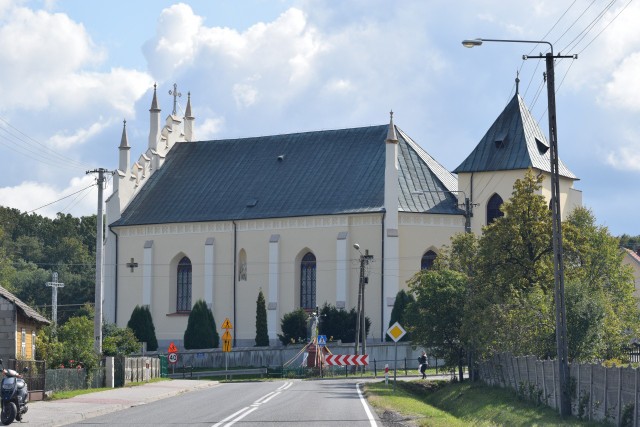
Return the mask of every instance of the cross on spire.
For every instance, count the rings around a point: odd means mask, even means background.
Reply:
[[[177,112],[177,98],[182,96],[180,95],[182,95],[177,89],[177,83],[174,83],[173,88],[173,90],[169,90],[169,94],[174,96],[173,97],[173,109],[172,113],[174,116]]]

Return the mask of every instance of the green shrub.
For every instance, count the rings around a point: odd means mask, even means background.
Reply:
[[[198,300],[194,305],[189,315],[187,328],[184,334],[184,343],[185,349],[200,349],[217,348],[219,345],[219,337],[213,315],[211,311],[204,300]]]
[[[140,306],[136,305],[128,322],[127,327],[131,329],[134,332],[135,336],[139,342],[147,342],[147,351],[157,351],[158,345],[155,333],[155,329],[151,313],[148,306]]]
[[[357,319],[357,313],[355,307],[348,311],[342,309],[338,309],[334,306],[325,303],[320,311],[320,334],[326,335],[329,340],[340,340],[344,343],[351,343],[355,342],[355,335]],[[368,335],[371,325],[371,320],[367,317],[365,319],[365,326]]]
[[[132,329],[128,327],[124,328],[119,328],[116,324],[108,323],[103,325],[103,338],[102,347],[104,356],[115,356],[122,355],[126,356],[132,353],[139,352],[141,348],[140,342],[137,339]]]
[[[307,335],[307,321],[308,317],[306,312],[300,308],[283,316],[281,323],[282,334],[278,334],[278,337],[283,344],[286,345],[297,342],[302,342],[306,341]]]

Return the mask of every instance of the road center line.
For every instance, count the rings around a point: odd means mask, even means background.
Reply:
[[[274,394],[273,394],[267,398],[263,400],[261,400],[263,401],[259,403],[263,404],[261,403],[266,403],[273,398],[280,394],[282,392],[278,392]]]
[[[260,405],[260,404],[265,402],[267,400],[264,400],[269,398],[276,392],[271,392],[256,400],[253,405]]]
[[[234,418],[236,416],[249,409],[249,407],[245,407],[240,410],[236,412],[217,423],[212,426],[213,427],[218,427],[230,419]]]
[[[263,396],[258,399],[252,403],[250,407],[245,407],[215,424],[211,427],[219,427],[224,424],[226,427],[232,426],[234,424],[238,421],[242,419],[252,412],[256,410],[261,404],[266,403],[278,395],[284,390],[288,389],[293,383],[288,381],[286,384],[278,388],[277,391],[270,392]],[[232,420],[225,424],[228,420]]]
[[[360,383],[356,383],[356,389],[361,402],[364,408],[369,420],[372,427],[377,427],[377,424],[374,417],[373,416],[365,399],[361,392],[360,387]]]
[[[236,418],[232,421],[225,425],[227,426],[224,427],[228,427],[231,426],[252,412],[258,409],[259,408],[255,407],[247,411],[242,414]]]

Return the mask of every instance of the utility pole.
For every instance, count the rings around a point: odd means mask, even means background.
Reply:
[[[53,271],[52,276],[52,281],[46,282],[46,286],[52,287],[52,319],[54,327],[55,328],[57,324],[57,294],[58,288],[64,287],[64,283],[58,283],[58,273]]]
[[[362,355],[366,354],[366,327],[365,304],[365,286],[368,281],[368,278],[365,273],[366,267],[373,258],[369,253],[368,248],[363,255],[361,252],[359,244],[354,244],[354,248],[360,252],[360,272],[358,296],[357,319],[356,329],[355,350],[355,354],[357,355],[359,351],[359,343],[362,338]]]
[[[97,181],[98,193],[96,251],[96,272],[95,295],[94,335],[94,349],[97,354],[102,354],[102,320],[103,316],[102,312],[103,294],[103,228],[103,189],[106,179],[104,174],[113,174],[113,172],[102,168],[87,171],[86,174],[91,174],[98,173]]]
[[[549,45],[549,52],[535,56],[523,55],[521,59],[545,59],[548,102],[548,116],[550,152],[552,227],[552,236],[554,267],[554,293],[556,317],[556,341],[559,376],[558,380],[560,387],[560,415],[566,417],[571,415],[570,376],[568,361],[568,349],[565,298],[563,255],[560,203],[559,176],[559,167],[556,110],[554,60],[562,58],[578,59],[578,55],[554,55],[553,44],[547,41],[524,40],[488,39],[479,38],[474,40],[465,40],[461,43],[466,47],[481,46],[484,41],[493,42],[543,44]]]

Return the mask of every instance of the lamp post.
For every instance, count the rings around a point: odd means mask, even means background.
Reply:
[[[551,187],[552,229],[552,235],[554,266],[555,299],[556,321],[556,338],[560,391],[560,415],[565,416],[571,415],[571,406],[569,384],[568,349],[566,322],[566,310],[565,305],[563,256],[560,205],[559,177],[555,91],[554,58],[570,58],[577,59],[577,55],[554,55],[552,43],[545,41],[494,39],[479,39],[463,40],[462,45],[469,48],[482,45],[483,42],[545,44],[549,46],[549,52],[544,55],[533,56],[523,55],[523,59],[534,58],[544,58],[546,63],[547,92],[548,96],[548,112],[550,147]]]

